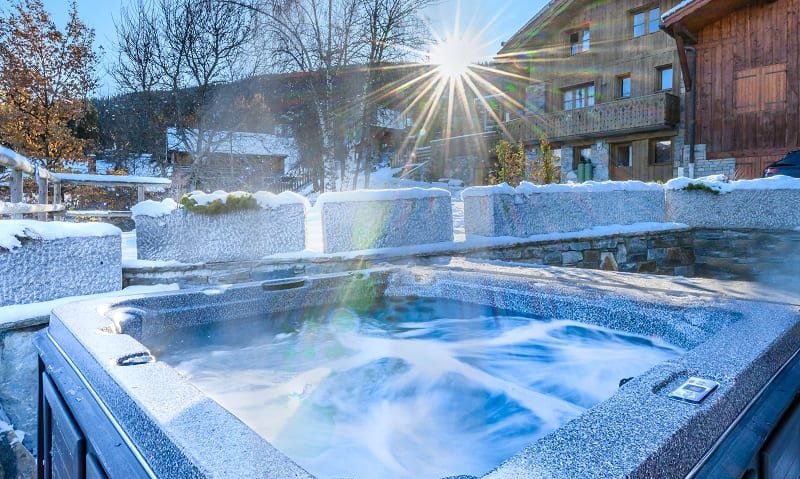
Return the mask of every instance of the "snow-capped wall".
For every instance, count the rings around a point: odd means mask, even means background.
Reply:
[[[408,188],[393,190],[368,190],[338,193],[327,193],[320,196],[318,206],[322,208],[323,241],[325,253],[330,253],[446,242],[453,240],[453,222],[451,196],[447,190],[437,189]]]
[[[720,177],[709,177],[701,179],[675,178],[666,184],[666,210],[669,220],[697,227],[710,228],[783,230],[792,230],[800,226],[800,179],[778,176],[769,178],[728,182]]]
[[[122,284],[120,229],[111,225],[100,223],[82,223],[42,222],[26,220],[1,220],[0,228],[0,306],[39,302],[69,296],[92,294],[118,290]]]
[[[133,208],[137,233],[136,238],[139,260],[175,260],[185,263],[206,263],[257,259],[274,254],[304,250],[305,244],[305,220],[306,200],[298,195],[273,195],[266,193],[259,193],[255,195],[261,208],[253,210],[230,211],[222,214],[205,214],[191,212],[179,207],[171,199],[160,202],[144,202]]]
[[[577,231],[605,225],[621,225],[648,222],[665,222],[664,189],[661,185],[636,181],[622,182],[589,182],[578,184],[560,184],[540,186],[525,182],[515,189],[506,184],[493,186],[468,188],[461,193],[464,200],[465,230],[467,235],[528,237],[536,234]]]

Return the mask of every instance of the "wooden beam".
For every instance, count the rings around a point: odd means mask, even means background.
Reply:
[[[678,34],[675,38],[681,70],[683,75],[686,92],[692,91],[694,82],[688,62],[685,46],[684,37]]]
[[[42,177],[37,175],[36,179],[37,187],[37,193],[38,197],[37,200],[40,205],[46,205],[48,202],[48,183],[46,179]],[[38,213],[38,221],[47,221],[47,214],[44,210]]]

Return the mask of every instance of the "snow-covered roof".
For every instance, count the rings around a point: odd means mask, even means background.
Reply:
[[[697,0],[684,0],[679,3],[673,7],[662,14],[661,19],[663,23],[666,19],[680,11],[696,1]]]
[[[53,175],[59,180],[76,184],[95,184],[100,183],[112,185],[161,185],[168,186],[172,184],[171,180],[167,178],[121,175],[88,174],[72,173],[54,173]]]
[[[293,159],[297,154],[297,148],[294,138],[276,136],[272,134],[228,131],[206,131],[205,136],[205,142],[209,146],[204,150],[214,153],[228,153],[241,155],[264,156],[285,156]],[[195,151],[197,141],[198,131],[194,129],[184,130],[184,134],[179,135],[176,128],[167,128],[167,148],[172,151],[187,152]]]

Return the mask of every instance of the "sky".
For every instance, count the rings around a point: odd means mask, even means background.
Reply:
[[[460,18],[459,24],[468,31],[484,32],[479,42],[482,50],[479,56],[483,59],[488,59],[499,50],[502,42],[508,39],[517,31],[546,4],[548,0],[441,0],[438,4],[428,8],[424,13],[430,19],[432,28],[440,37],[452,32],[457,18]],[[107,75],[105,66],[114,61],[115,30],[114,21],[118,16],[121,5],[133,0],[77,0],[78,8],[81,19],[94,29],[96,34],[96,44],[104,49],[103,65],[100,72],[100,95],[109,95],[116,92],[112,79]],[[44,0],[45,7],[49,10],[60,27],[65,25],[67,18],[68,0]]]

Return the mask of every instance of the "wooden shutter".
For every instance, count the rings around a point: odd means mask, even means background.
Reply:
[[[758,90],[759,78],[759,72],[760,68],[753,68],[751,69],[741,70],[735,73],[735,108],[737,113],[744,113],[757,111],[759,107],[759,94]]]

